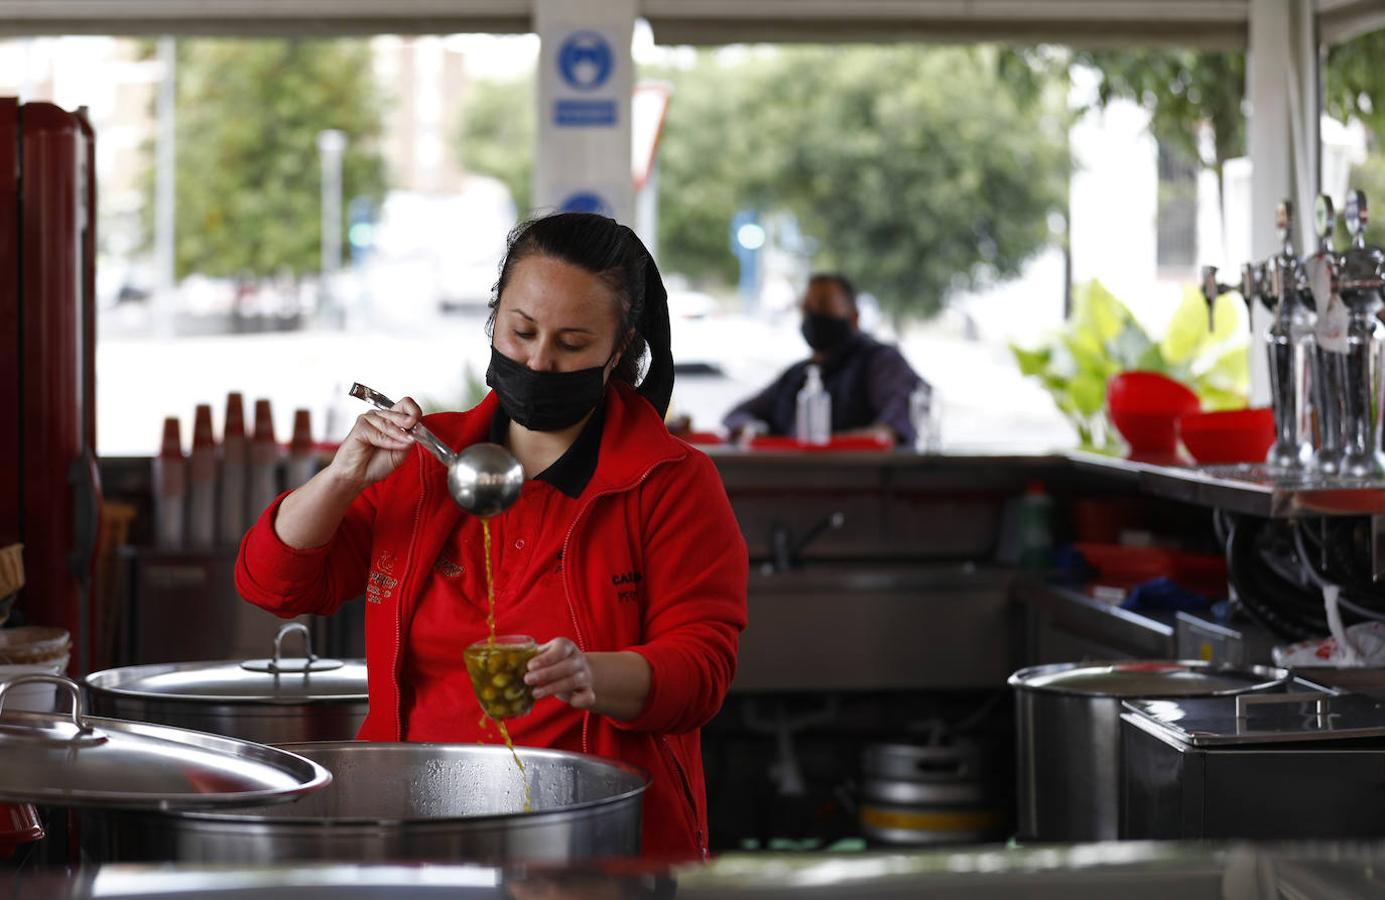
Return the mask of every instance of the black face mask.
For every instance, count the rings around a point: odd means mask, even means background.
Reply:
[[[851,337],[852,325],[849,320],[821,314],[804,314],[801,331],[806,343],[816,352],[828,352],[841,346]]]
[[[496,391],[502,409],[511,420],[530,430],[539,431],[558,431],[576,424],[599,403],[605,392],[605,365],[567,372],[537,372],[503,355],[493,345],[491,362],[486,375],[486,383]]]

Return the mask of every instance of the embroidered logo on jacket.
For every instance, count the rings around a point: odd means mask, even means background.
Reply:
[[[399,581],[379,570],[373,570],[369,573],[365,596],[367,602],[379,604],[390,597],[394,588]]]
[[[611,576],[611,583],[617,590],[617,597],[620,602],[637,602],[639,593],[638,587],[642,580],[642,573],[633,570]]]

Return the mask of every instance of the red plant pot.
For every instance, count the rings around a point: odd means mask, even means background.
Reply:
[[[1275,439],[1275,428],[1272,408],[1256,408],[1184,415],[1179,420],[1179,431],[1183,444],[1189,453],[1197,462],[1205,464],[1252,463],[1264,462]]]
[[[1178,440],[1178,421],[1181,416],[1200,411],[1200,403],[1196,395],[1182,384],[1158,373],[1137,371],[1129,371],[1113,377],[1107,386],[1107,408],[1114,426],[1129,445],[1132,455],[1176,454]]]

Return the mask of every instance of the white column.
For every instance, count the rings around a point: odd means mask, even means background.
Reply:
[[[1299,227],[1297,234],[1299,251],[1311,246],[1313,203],[1319,188],[1319,113],[1316,25],[1311,0],[1251,0],[1246,72],[1249,115],[1247,138],[1251,169],[1251,203],[1250,244],[1252,260],[1263,260],[1279,251],[1280,244],[1275,225],[1275,209],[1284,198],[1294,200]],[[1268,364],[1262,341],[1256,339],[1251,350],[1252,406],[1269,403]],[[1269,312],[1257,306],[1252,319],[1257,339],[1269,325]]]
[[[563,210],[598,212],[630,224],[634,216],[634,192],[631,174],[631,104],[633,85],[632,37],[638,0],[535,0],[535,29],[541,40],[538,80],[538,121],[533,191],[535,211],[548,212]]]

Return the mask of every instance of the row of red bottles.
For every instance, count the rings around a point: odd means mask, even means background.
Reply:
[[[190,452],[183,453],[180,419],[172,416],[165,418],[161,450],[154,462],[153,477],[157,546],[167,549],[204,549],[237,544],[250,525],[281,491],[296,488],[313,476],[321,464],[313,438],[309,409],[296,409],[292,439],[286,454],[275,439],[270,400],[261,398],[255,402],[253,433],[247,438],[242,394],[228,393],[221,443],[215,441],[210,404],[196,406]]]

